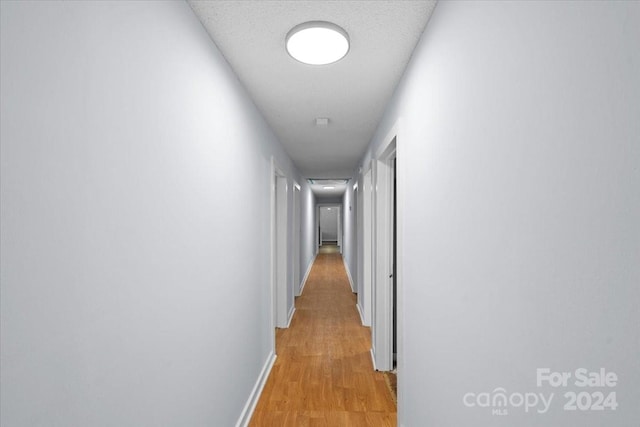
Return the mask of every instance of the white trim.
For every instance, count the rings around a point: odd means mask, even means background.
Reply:
[[[401,123],[401,119],[398,119],[387,134],[385,138],[382,145],[378,147],[375,157],[376,160],[380,160],[382,158],[388,158],[389,151],[395,151],[396,149],[390,150],[392,141],[397,138],[399,133]]]
[[[299,288],[300,290],[298,295],[302,295],[303,290],[305,286],[311,271],[317,257],[317,253],[313,258],[309,264],[305,274]]]
[[[326,207],[331,208],[335,208],[338,210],[337,219],[337,232],[336,241],[339,249],[339,253],[342,254],[343,253],[342,242],[342,225],[343,207],[343,203],[342,202],[338,203],[316,203],[316,217],[315,232],[317,236],[318,240],[316,248],[316,253],[318,253],[320,248],[323,244],[323,239],[321,227],[321,208]],[[332,239],[327,241],[333,241]]]
[[[290,311],[289,314],[287,324],[287,326],[285,327],[289,328],[291,324],[293,317],[293,316],[295,312],[296,311],[295,306],[292,306]]]
[[[342,258],[346,273],[349,281],[350,287],[353,293],[356,293],[356,289],[353,282],[349,267],[343,254],[342,257]]]
[[[397,409],[399,419],[404,421],[405,413],[404,384],[404,376],[405,368],[404,357],[405,353],[404,346],[404,270],[403,266],[404,246],[404,207],[406,183],[405,175],[406,169],[403,162],[405,158],[402,129],[402,119],[398,119],[396,126],[396,219],[396,278],[397,282],[396,295],[396,308],[397,312],[396,325],[396,334],[397,350],[396,359],[397,381],[396,401],[398,402]],[[400,421],[400,426],[404,427],[404,423]]]
[[[292,270],[292,281],[293,279],[292,287],[294,287],[293,291],[294,303],[295,305],[295,296],[299,295],[300,266],[301,260],[300,258],[301,246],[301,186],[294,180],[292,197],[293,205],[293,225],[292,240],[293,260],[291,268]]]
[[[365,326],[366,326],[364,321],[364,317],[361,309],[359,305],[360,304],[356,304],[356,307],[361,320],[362,325]]]
[[[370,349],[370,355],[374,371],[378,371],[377,366],[376,368],[375,358],[374,354],[373,349]]]
[[[394,236],[393,225],[394,218],[393,207],[393,175],[394,169],[392,165],[393,159],[397,159],[398,131],[400,126],[398,120],[377,151],[375,162],[374,232],[375,236],[374,245],[374,263],[372,327],[372,347],[377,367],[382,371],[389,371],[393,369],[393,301],[393,288],[392,283],[395,279],[398,284],[398,276],[392,279],[393,269],[393,240]]]
[[[273,155],[271,158],[271,166],[269,184],[270,182],[270,213],[271,217],[270,226],[270,237],[271,241],[270,260],[271,277],[270,284],[270,314],[269,318],[270,322],[269,328],[270,332],[270,341],[271,353],[275,355],[275,337],[276,315],[276,295],[275,297],[276,289],[276,218],[276,183],[277,167]]]
[[[371,326],[372,317],[373,285],[374,276],[373,273],[373,252],[374,238],[373,227],[375,222],[374,211],[373,174],[374,164],[372,160],[363,175],[362,200],[362,206],[361,210],[362,214],[362,270],[358,277],[362,284],[362,292],[357,296],[363,310],[364,326]]]
[[[274,352],[270,352],[268,357],[258,377],[249,397],[237,422],[235,427],[244,427],[248,426],[258,401],[277,357]]]
[[[275,185],[275,250],[275,310],[276,312],[275,325],[282,328],[286,327],[288,311],[289,275],[289,260],[287,256],[289,248],[289,220],[288,213],[289,185],[287,177],[276,166]]]
[[[337,243],[339,250],[340,254],[343,254],[344,241],[343,240],[344,236],[343,235],[343,218],[344,212],[343,205],[338,208],[337,219]]]

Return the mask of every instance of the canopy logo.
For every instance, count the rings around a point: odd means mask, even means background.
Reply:
[[[543,387],[555,389],[561,388],[565,391],[558,400],[564,398],[563,411],[615,411],[618,406],[616,392],[611,390],[617,386],[618,378],[617,373],[601,368],[597,371],[590,371],[584,368],[578,368],[573,371],[557,372],[547,368],[537,368],[536,373],[536,387]],[[463,404],[469,408],[477,407],[490,409],[491,414],[501,416],[508,415],[510,410],[515,409],[522,410],[526,413],[544,414],[548,412],[554,401],[555,392],[544,393],[540,391],[523,393],[519,392],[508,393],[504,387],[497,387],[493,391],[476,393],[472,392],[465,393],[462,398]],[[570,390],[573,386],[580,391]]]
[[[474,393],[466,393],[463,397],[463,402],[466,407],[475,407],[490,408],[492,415],[508,415],[509,408],[523,408],[526,413],[534,409],[537,413],[543,414],[549,410],[555,393],[548,394],[531,392],[523,393],[516,392],[508,394],[505,388],[499,387],[490,392]]]

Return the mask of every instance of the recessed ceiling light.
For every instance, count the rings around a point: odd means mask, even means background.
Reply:
[[[303,63],[313,65],[324,65],[333,63],[343,58],[349,50],[349,41],[347,33],[337,25],[328,22],[318,21],[313,21],[298,25],[289,32],[286,38],[286,48],[289,54],[295,59]]]
[[[322,188],[327,189],[335,189],[335,187],[333,186],[325,186]]]

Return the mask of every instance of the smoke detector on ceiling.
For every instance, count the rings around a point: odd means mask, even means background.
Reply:
[[[316,126],[321,127],[327,127],[329,123],[329,119],[327,118],[316,118]]]

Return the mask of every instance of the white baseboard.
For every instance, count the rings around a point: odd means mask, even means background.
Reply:
[[[267,358],[267,359],[252,390],[250,395],[236,424],[236,427],[247,427],[250,421],[265,384],[277,357],[272,350]]]
[[[295,306],[293,306],[290,311],[289,314],[287,324],[287,326],[285,327],[289,328],[291,324],[293,317],[294,314],[296,309],[295,310]]]
[[[353,293],[356,293],[357,291],[356,289],[350,273],[350,270],[347,263],[345,258],[344,255],[342,257],[344,266],[346,271],[350,286]]]
[[[360,307],[359,304],[356,304],[356,307],[361,320],[361,322],[363,326],[368,326],[366,325],[365,324],[364,317]]]
[[[374,370],[376,371],[378,370],[376,366],[374,353],[372,347],[370,350],[370,354]]]
[[[310,262],[308,266],[305,274],[302,280],[299,293],[298,296],[302,295],[303,290],[306,284],[308,277],[309,276],[312,269],[314,263],[317,257],[317,253]]]

